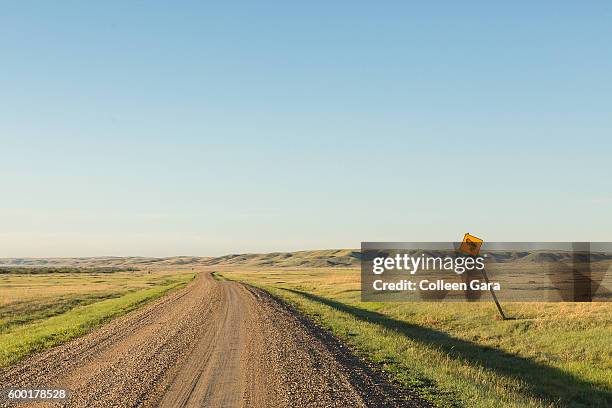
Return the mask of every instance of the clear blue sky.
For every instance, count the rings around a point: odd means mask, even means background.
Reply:
[[[612,1],[474,2],[340,1],[328,2],[110,2],[5,2],[0,13],[0,257],[50,256],[215,254],[360,246],[360,241],[453,241],[469,231],[491,241],[612,241]]]

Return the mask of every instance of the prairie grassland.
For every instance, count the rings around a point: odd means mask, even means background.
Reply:
[[[0,367],[9,365],[34,353],[59,344],[88,332],[98,326],[172,290],[183,286],[195,276],[192,272],[180,271],[145,271],[102,273],[85,273],[11,274],[0,275]]]
[[[489,302],[467,303],[429,303],[423,302],[365,303],[360,301],[359,269],[315,268],[308,269],[215,267],[216,271],[226,278],[243,281],[262,288],[285,300],[346,341],[357,353],[379,364],[399,383],[415,388],[419,393],[439,406],[494,407],[540,407],[563,406],[577,407],[612,406],[612,303],[504,303],[507,314],[517,320],[501,321],[493,304]]]

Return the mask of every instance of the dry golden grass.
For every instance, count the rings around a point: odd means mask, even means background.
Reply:
[[[15,302],[26,302],[48,298],[85,294],[112,292],[124,292],[143,289],[154,285],[177,274],[177,270],[163,270],[154,272],[141,271],[91,274],[85,273],[63,274],[29,275],[18,275],[12,274],[0,275],[0,289],[2,293],[0,300],[0,308]]]

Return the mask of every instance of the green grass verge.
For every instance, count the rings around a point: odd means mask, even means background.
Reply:
[[[10,317],[5,317],[2,322],[0,336],[0,367],[8,366],[32,354],[63,343],[69,340],[87,333],[112,319],[125,314],[173,290],[183,287],[194,278],[194,274],[178,275],[172,279],[166,279],[159,285],[151,288],[119,294],[115,293],[94,294],[90,296],[81,296],[65,299],[61,298],[55,299],[47,303],[43,302],[35,305],[30,305],[22,311],[18,306],[13,308]]]

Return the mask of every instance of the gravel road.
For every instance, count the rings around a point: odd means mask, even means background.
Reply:
[[[184,289],[174,292],[87,335],[41,353],[0,372],[0,388],[17,387],[63,388],[70,390],[70,399],[54,406],[81,407],[406,407],[422,407],[428,405],[407,391],[400,389],[389,383],[384,376],[353,355],[341,342],[265,292],[235,282],[215,280],[210,274],[202,273]]]

